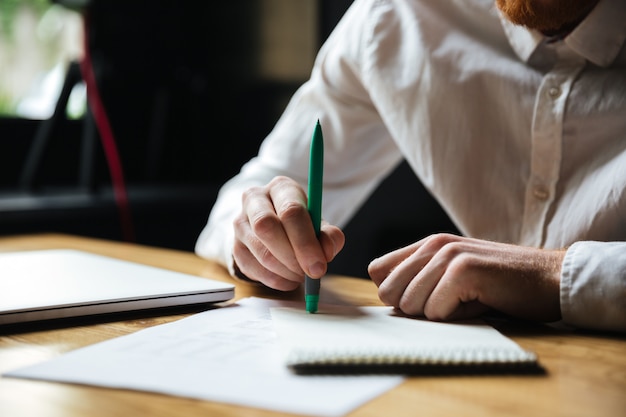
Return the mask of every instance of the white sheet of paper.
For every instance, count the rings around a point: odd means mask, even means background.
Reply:
[[[146,329],[67,353],[49,361],[8,372],[5,376],[138,390],[240,405],[304,415],[329,416],[341,416],[401,383],[405,379],[400,376],[301,376],[293,374],[286,368],[271,320],[270,308],[299,306],[304,309],[303,303],[284,302],[251,297],[241,300],[234,305],[200,313],[178,321]]]

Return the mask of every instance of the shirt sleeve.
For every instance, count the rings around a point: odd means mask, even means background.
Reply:
[[[320,121],[324,137],[325,151],[322,214],[324,219],[339,226],[345,225],[382,180],[401,162],[402,156],[376,109],[362,81],[367,71],[367,54],[371,53],[368,34],[374,21],[383,17],[372,15],[376,2],[371,0],[357,0],[352,5],[319,51],[309,80],[298,89],[273,129],[263,142],[256,157],[245,164],[239,173],[221,188],[206,225],[196,242],[195,251],[201,257],[216,260],[226,265],[233,275],[232,254],[234,239],[233,221],[241,209],[241,195],[249,187],[267,184],[274,176],[283,175],[296,180],[306,189],[310,141],[316,121]]]
[[[561,299],[561,310],[563,321],[573,326],[592,329],[626,332],[626,242],[607,242],[581,241],[573,244],[567,251],[562,267],[560,295]]]

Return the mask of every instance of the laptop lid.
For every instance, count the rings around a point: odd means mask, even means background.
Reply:
[[[0,325],[115,312],[125,312],[145,309],[227,301],[234,297],[234,285],[219,281],[75,250],[56,249],[36,251],[0,253]]]

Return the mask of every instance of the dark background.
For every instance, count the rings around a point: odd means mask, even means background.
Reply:
[[[98,0],[89,2],[85,11],[89,16],[89,42],[99,88],[117,141],[126,180],[137,243],[191,251],[198,235],[204,225],[220,185],[237,172],[243,163],[256,154],[260,142],[270,130],[300,82],[262,80],[250,69],[259,52],[255,38],[259,1],[212,2],[151,0],[137,1]],[[119,240],[124,239],[111,190],[108,171],[92,119],[88,116],[83,120],[67,120],[62,117],[44,121],[0,118],[0,235],[42,232],[61,232]],[[433,232],[456,230],[439,206],[422,187],[406,164],[402,164],[382,185],[346,228],[347,247],[331,265],[330,272],[366,276],[366,264],[374,257]],[[346,0],[318,0],[319,46],[351,3]],[[41,158],[32,158],[40,150]]]

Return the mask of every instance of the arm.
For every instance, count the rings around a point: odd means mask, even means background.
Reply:
[[[231,275],[236,273],[233,256],[241,273],[274,288],[293,289],[303,278],[304,270],[316,278],[324,274],[327,262],[343,247],[343,236],[338,228],[323,223],[321,245],[312,235],[310,217],[303,215],[307,203],[303,189],[306,183],[310,140],[315,121],[319,119],[323,127],[325,139],[325,151],[323,217],[331,224],[344,225],[381,181],[401,160],[401,154],[392,140],[361,82],[362,37],[367,33],[364,24],[371,21],[366,0],[351,8],[319,52],[311,77],[296,93],[270,135],[264,140],[258,155],[246,164],[239,174],[222,187],[207,223],[196,244],[196,254],[218,260],[230,268]],[[328,237],[331,243],[324,243]]]
[[[566,323],[583,328],[618,331],[626,331],[626,242],[577,242],[567,250],[547,250],[499,243],[444,234],[431,236],[374,260],[369,267],[370,275],[379,288],[379,295],[382,301],[412,315],[422,315],[434,320],[450,320],[478,316],[491,308],[516,317],[540,321],[554,321],[562,318]]]
[[[433,320],[453,320],[477,316],[491,308],[517,317],[542,321],[554,321],[560,319],[559,298],[559,282],[560,266],[566,251],[558,250],[543,250],[462,237],[448,234],[441,234],[431,236],[374,260],[369,267],[369,273],[379,288],[379,295],[382,301],[412,315],[422,315]]]

